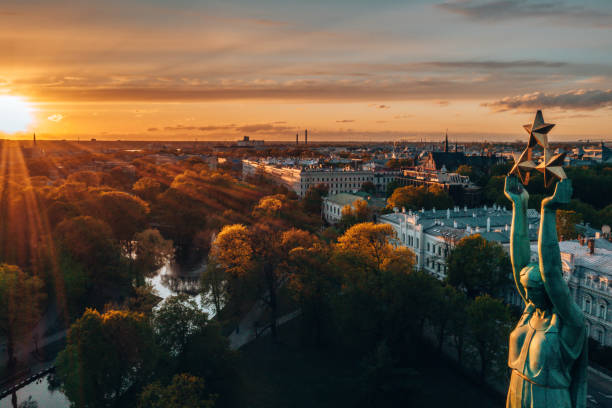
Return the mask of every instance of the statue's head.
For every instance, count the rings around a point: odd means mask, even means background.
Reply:
[[[523,287],[524,288],[527,300],[534,304],[537,308],[546,309],[550,307],[551,303],[543,283],[538,263],[530,263],[522,269],[520,273],[520,282]]]

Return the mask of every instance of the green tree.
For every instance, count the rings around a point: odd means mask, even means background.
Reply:
[[[447,261],[447,282],[457,288],[465,290],[469,297],[474,298],[478,295],[489,294],[495,296],[501,295],[509,282],[509,278],[511,271],[511,266],[509,258],[502,246],[497,243],[487,241],[478,234],[462,238],[451,251]]]
[[[150,325],[143,315],[135,312],[111,310],[103,314],[88,308],[83,315],[69,328],[65,350],[59,353],[56,362],[56,373],[61,382],[61,389],[74,405],[80,407],[101,407],[114,406],[133,387],[137,388],[147,383],[156,364],[158,352]]]
[[[210,258],[201,276],[202,299],[205,304],[214,306],[215,314],[219,314],[223,306],[227,301],[229,296],[228,287],[227,276],[225,272],[214,258]]]
[[[556,212],[556,222],[558,241],[567,240],[571,240],[577,238],[578,234],[576,228],[576,224],[579,224],[582,220],[582,216],[574,211],[569,210],[569,211],[558,209]]]
[[[191,336],[203,329],[208,323],[208,317],[206,313],[201,311],[196,301],[192,299],[186,294],[181,294],[167,298],[153,316],[153,325],[160,345],[164,351],[165,349],[173,358],[183,353]]]
[[[6,338],[6,347],[9,364],[12,368],[15,361],[15,343],[30,331],[41,316],[41,308],[46,296],[43,290],[44,284],[42,280],[35,276],[30,276],[14,265],[0,264],[0,335]]]
[[[367,181],[363,183],[362,183],[360,191],[367,192],[365,193],[371,194],[375,194],[376,192],[376,187],[373,182]]]
[[[302,201],[304,210],[308,213],[320,215],[322,206],[322,198],[328,194],[328,186],[325,184],[318,184],[308,189]]]
[[[143,283],[143,277],[149,277],[155,271],[171,260],[174,255],[174,249],[172,241],[164,239],[158,230],[154,229],[148,229],[134,235],[134,243],[133,271],[139,284]]]
[[[476,349],[480,358],[480,375],[483,382],[495,362],[500,367],[505,367],[505,360],[507,357],[507,343],[511,325],[510,314],[507,307],[501,300],[493,298],[488,295],[478,296],[467,308],[469,332],[469,341]]]
[[[172,379],[171,383],[165,387],[159,382],[155,382],[145,387],[140,395],[138,407],[143,408],[214,408],[216,396],[207,392],[204,380],[198,377],[187,374],[177,374]]]

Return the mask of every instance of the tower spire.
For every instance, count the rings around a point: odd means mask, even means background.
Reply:
[[[448,129],[446,130],[445,141],[445,152],[449,152],[448,135]]]
[[[34,131],[33,136],[33,143],[35,147],[36,144],[36,136]]]

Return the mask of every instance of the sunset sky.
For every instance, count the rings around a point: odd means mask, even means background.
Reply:
[[[380,1],[280,0],[123,0],[87,1],[3,0],[0,6],[0,127],[12,138],[29,137],[34,130],[39,138],[53,138],[233,140],[246,135],[265,140],[293,140],[297,130],[309,129],[309,140],[377,140],[441,138],[448,127],[450,140],[515,140],[527,137],[521,127],[532,120],[536,108],[543,108],[546,120],[557,124],[549,140],[588,139],[612,140],[612,3],[608,0],[591,1],[515,0]]]

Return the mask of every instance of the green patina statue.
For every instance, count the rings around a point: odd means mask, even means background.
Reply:
[[[584,315],[572,298],[562,275],[562,266],[556,228],[556,209],[561,205],[569,202],[572,194],[571,180],[563,178],[558,181],[553,195],[542,201],[540,226],[538,243],[539,263],[530,262],[530,244],[528,234],[527,211],[528,193],[515,175],[508,175],[505,184],[505,195],[513,202],[513,214],[510,245],[510,251],[516,288],[526,304],[521,318],[510,336],[508,364],[512,371],[506,404],[507,408],[586,408],[587,368],[587,347]]]

